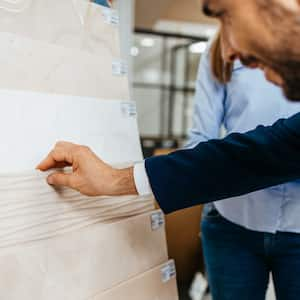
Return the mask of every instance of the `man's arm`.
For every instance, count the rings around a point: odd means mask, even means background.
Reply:
[[[300,178],[300,113],[288,119],[277,121],[273,126],[267,127],[259,126],[254,130],[244,134],[232,134],[222,140],[212,140],[199,144],[194,149],[178,151],[169,155],[147,159],[145,163],[146,169],[153,192],[162,209],[167,213],[180,209],[203,203],[215,201],[244,194]]]
[[[74,189],[85,195],[91,196],[112,195],[110,196],[137,194],[133,174],[133,168],[117,169],[111,167],[100,159],[87,147],[66,142],[58,142],[53,149],[48,155],[36,168],[42,171],[45,171],[49,169],[58,168],[71,167],[71,171],[65,172],[61,171],[57,171],[49,175],[47,180],[50,185],[59,186],[66,186]]]
[[[161,208],[167,213],[202,203],[210,202],[240,195],[300,178],[300,112],[296,115],[286,120],[280,120],[270,127],[260,126],[254,130],[244,134],[233,134],[222,140],[213,140],[201,143],[193,149],[177,151],[169,155],[150,158],[145,161],[146,170],[152,190]],[[72,166],[73,172],[69,174],[55,173],[49,176],[48,180],[49,184],[70,186],[84,194],[92,196],[101,195],[114,195],[137,194],[134,179],[133,168],[121,170],[114,169],[103,162],[93,153],[88,148],[63,142],[57,144],[44,161],[37,167],[41,170],[46,170],[57,167]]]

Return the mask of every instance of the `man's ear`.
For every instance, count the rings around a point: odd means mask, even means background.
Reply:
[[[291,11],[292,11],[296,12],[300,10],[300,0],[274,0],[275,4],[276,2],[280,5]]]

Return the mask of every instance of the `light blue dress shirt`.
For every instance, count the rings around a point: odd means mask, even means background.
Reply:
[[[284,98],[280,89],[267,82],[262,71],[244,68],[239,61],[235,63],[232,79],[228,84],[222,85],[213,78],[210,66],[209,54],[205,53],[201,60],[196,86],[195,107],[193,121],[193,127],[190,133],[190,137],[187,147],[192,147],[203,141],[220,137],[220,129],[223,124],[227,133],[249,131],[259,125],[270,125],[279,119],[288,117],[300,111],[300,104],[289,102]],[[300,181],[285,184],[238,197],[215,202],[216,208],[220,214],[230,221],[251,230],[273,233],[279,231],[300,233]]]

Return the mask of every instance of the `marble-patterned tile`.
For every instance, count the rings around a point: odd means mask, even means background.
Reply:
[[[0,150],[0,157],[1,173],[20,172],[34,169],[39,162],[49,153],[57,141],[63,140],[88,146],[105,161],[114,165],[138,161],[142,160],[142,155],[136,119],[136,110],[134,102],[115,101],[106,101],[95,98],[45,94],[39,93],[0,90],[0,135],[2,143]]]
[[[59,46],[18,36],[8,33],[0,33],[0,49],[1,53],[0,64],[0,88],[8,89],[37,91],[47,93],[58,93],[70,95],[98,97],[105,99],[129,99],[128,82],[126,76],[113,74],[113,59],[111,56],[109,48],[104,47],[99,55],[95,55],[75,49],[66,48]]]
[[[111,12],[113,22],[113,11],[93,3],[88,0],[32,0],[8,1],[0,0],[0,32],[8,32],[35,40],[38,40],[66,47],[80,49],[99,55],[104,47],[108,47],[114,56],[119,57],[120,52],[118,26],[109,22],[110,12]]]
[[[0,48],[2,53],[0,63],[0,87],[21,90],[30,90],[44,92],[68,94],[72,95],[101,97],[107,99],[115,98],[129,100],[129,90],[127,78],[122,72],[126,66],[117,63],[120,59],[119,31],[117,25],[109,23],[110,17],[114,20],[114,14],[110,15],[111,10],[92,3],[86,0],[23,0],[15,2],[15,6],[21,5],[22,9],[5,9],[5,4],[9,5],[7,1],[0,1]]]

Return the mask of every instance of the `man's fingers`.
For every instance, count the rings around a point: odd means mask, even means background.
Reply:
[[[58,162],[49,154],[46,159],[45,159],[35,168],[41,171],[46,171],[53,168],[63,168],[69,166],[71,166],[71,164],[66,162]]]
[[[74,188],[72,185],[72,178],[73,174],[67,174],[60,172],[56,172],[48,176],[47,180],[48,184],[55,186],[64,186]]]
[[[47,156],[36,168],[42,171],[44,171],[48,170],[52,168],[57,168],[62,167],[69,166],[73,164],[73,150],[76,145],[70,143],[64,142],[58,142],[55,147]]]
[[[38,170],[44,171],[48,170],[52,168],[57,168],[72,165],[72,156],[71,152],[67,152],[66,150],[62,149],[53,149],[47,156],[37,167]]]
[[[44,160],[40,162],[38,166],[35,168],[41,170],[41,171],[45,171],[51,168],[55,168],[56,161],[55,161],[51,152],[50,152]]]

